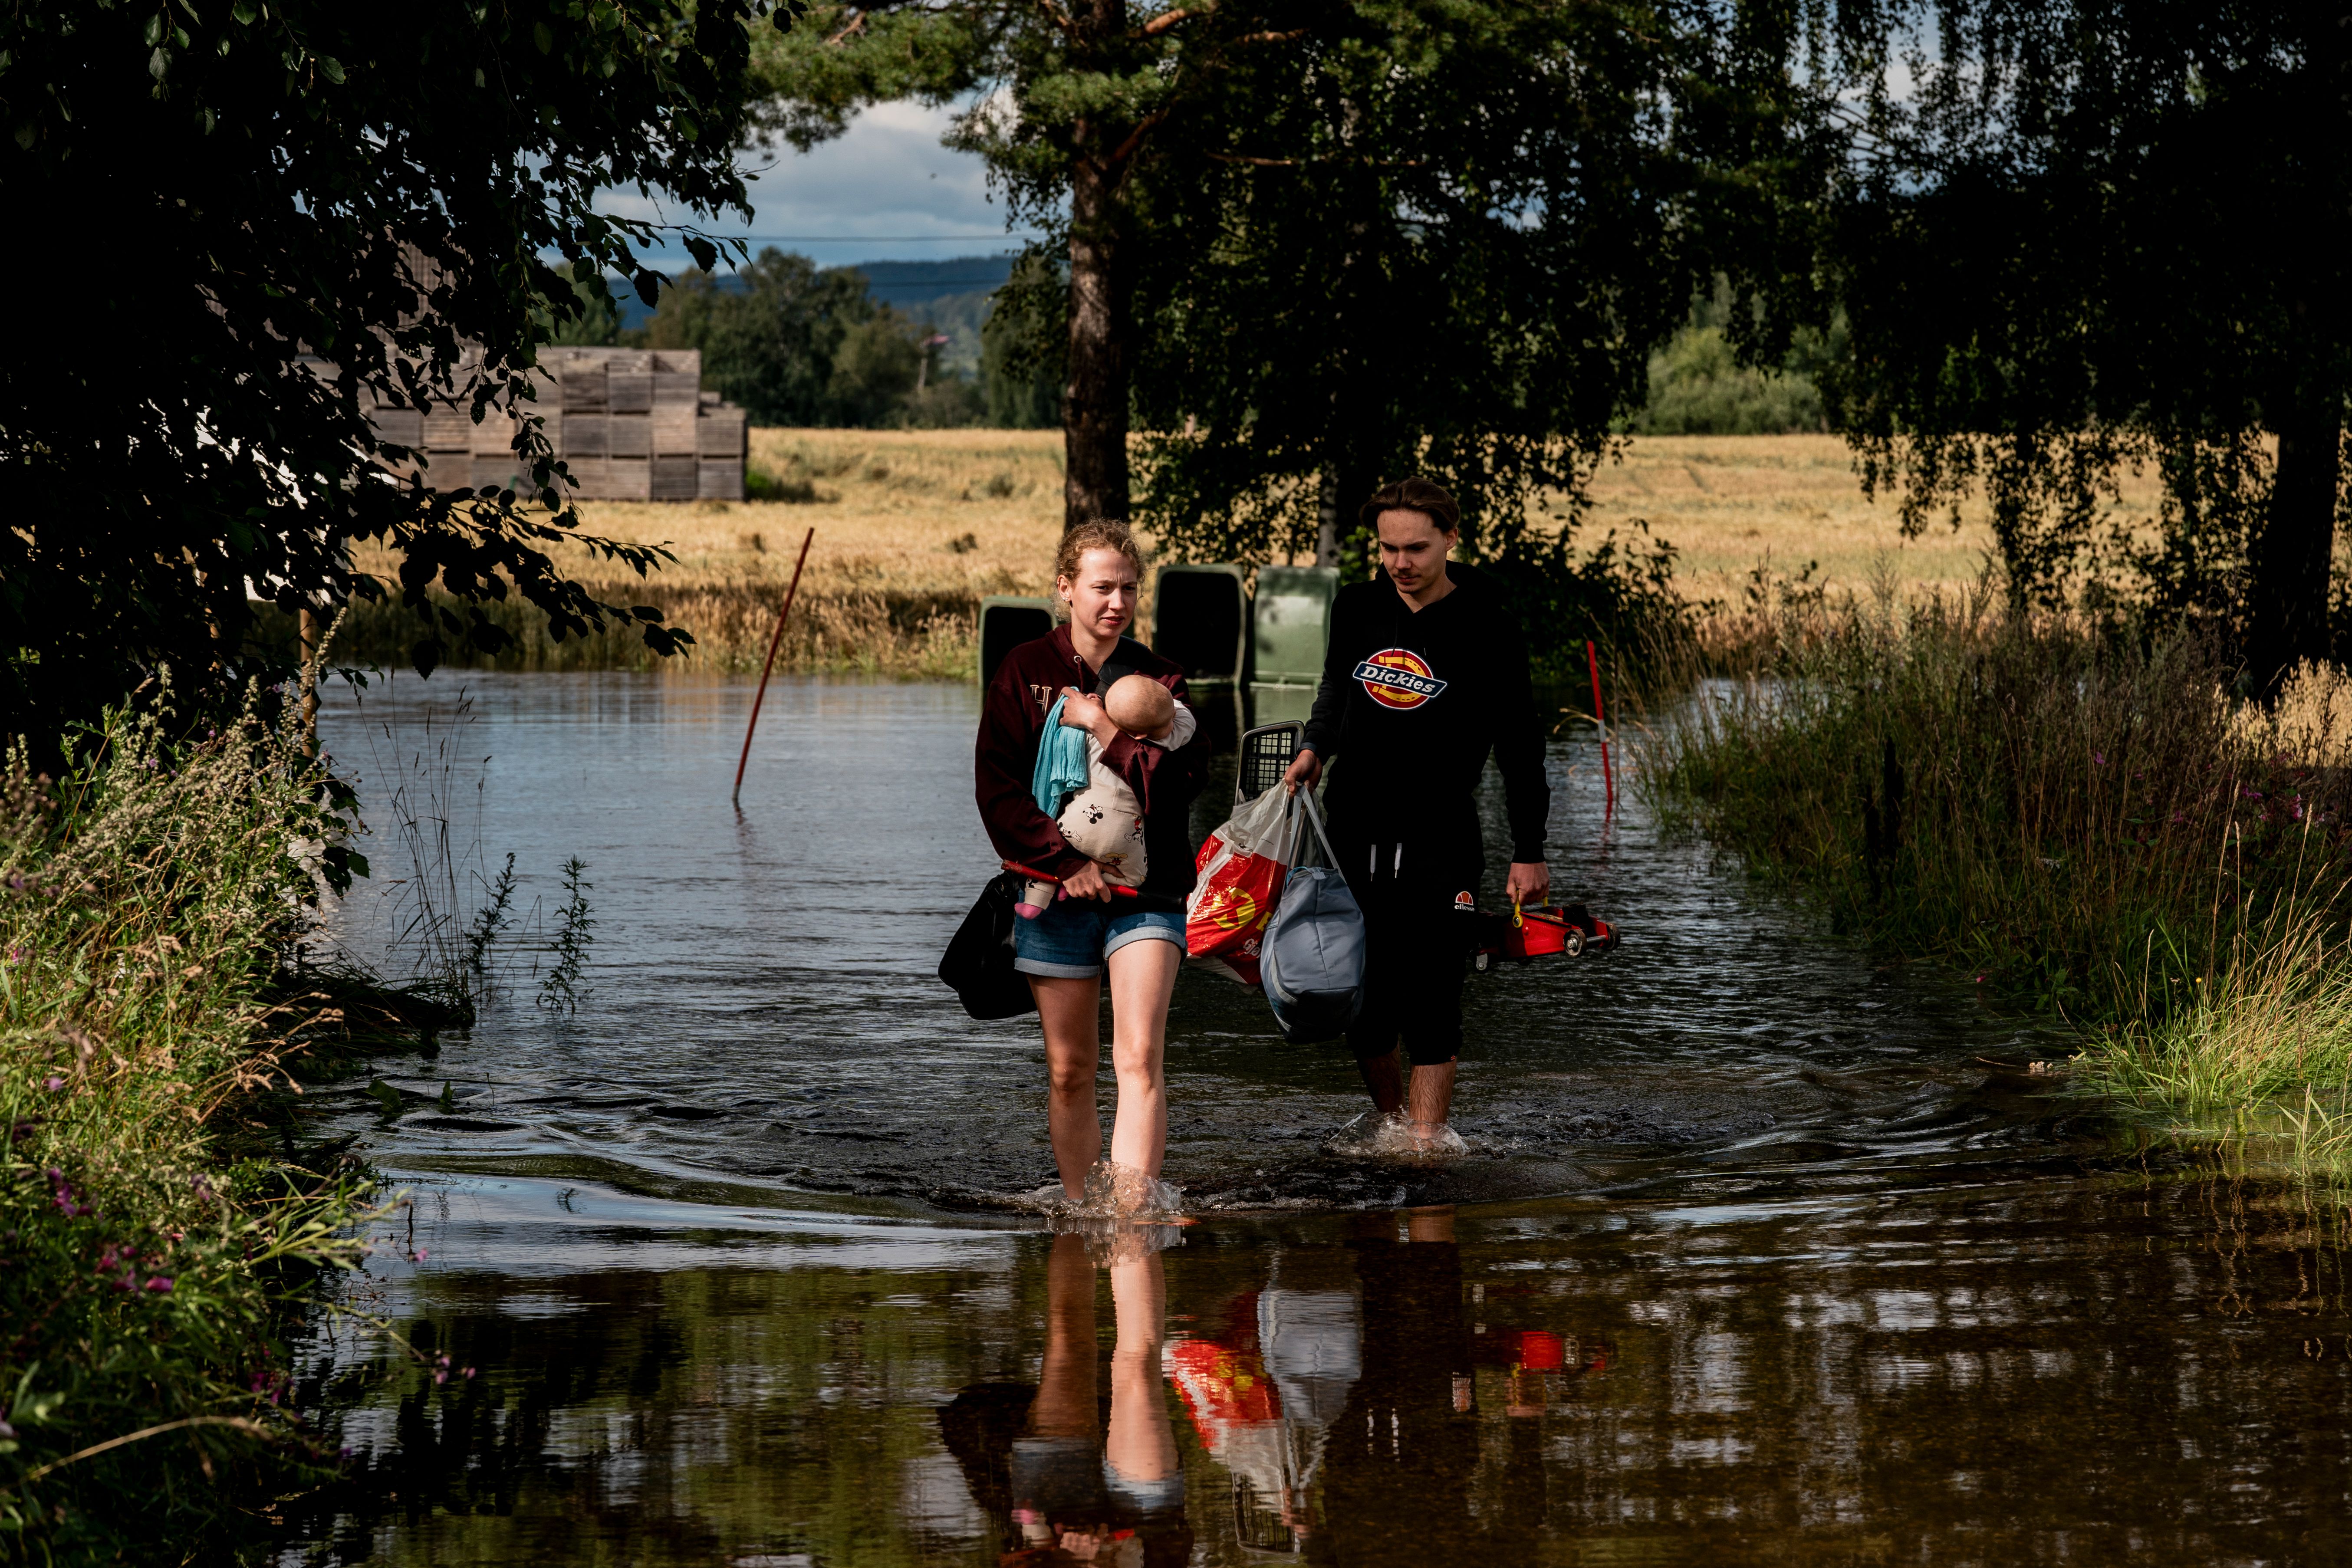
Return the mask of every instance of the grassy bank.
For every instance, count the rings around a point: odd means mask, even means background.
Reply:
[[[1981,594],[1781,617],[1758,678],[1706,683],[1686,716],[1653,735],[1637,782],[1663,816],[1738,850],[1755,873],[1818,897],[1840,925],[1899,952],[1952,962],[1998,998],[2059,1013],[2089,1030],[2081,1079],[2188,1115],[2302,1100],[2334,1107],[2352,1077],[2352,971],[2338,953],[2352,910],[2352,777],[2343,765],[2352,708],[2338,677],[2307,671],[2273,714],[2245,707],[2229,694],[2234,674],[2195,637],[2116,636],[2003,616]]]
[[[814,528],[814,543],[780,659],[783,668],[956,679],[971,670],[975,606],[984,594],[1044,594],[1062,517],[1061,437],[1055,431],[755,430],[751,440],[765,498],[740,503],[581,503],[589,532],[670,547],[678,560],[648,582],[621,574],[581,550],[558,550],[566,566],[610,601],[655,604],[699,639],[683,668],[739,671],[759,667],[803,531]],[[1721,637],[1746,636],[1748,589],[1759,568],[1818,587],[1863,594],[1882,579],[1912,595],[1960,586],[1975,578],[1991,538],[1980,511],[1964,510],[1962,525],[1906,542],[1897,535],[1892,506],[1864,500],[1841,440],[1822,437],[1637,437],[1593,480],[1589,538],[1643,522],[1679,549],[1675,586],[1693,602],[1721,601],[1727,609]],[[512,602],[490,609],[518,645],[496,662],[515,668],[647,668],[658,664],[630,632],[554,644],[540,615]],[[356,604],[338,641],[346,658],[392,664],[418,634],[408,611]],[[390,576],[389,559],[368,557],[362,567]]]
[[[362,1177],[292,1141],[286,1102],[295,1053],[344,1026],[310,984],[289,982],[287,962],[328,858],[335,825],[318,802],[317,773],[290,731],[257,717],[181,738],[155,710],[90,737],[75,770],[57,784],[30,776],[17,758],[0,775],[0,1121],[9,1131],[0,1165],[0,1555],[28,1561],[230,1561],[262,1527],[258,1508],[320,1462],[283,1405],[287,1365],[280,1339],[306,1279],[356,1257]]]

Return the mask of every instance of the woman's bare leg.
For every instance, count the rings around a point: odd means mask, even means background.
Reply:
[[[1162,1374],[1160,1347],[1164,1331],[1164,1277],[1161,1255],[1155,1251],[1109,1266],[1117,1334],[1111,1364],[1111,1406],[1105,1458],[1120,1476],[1134,1481],[1159,1481],[1177,1472],[1177,1457]],[[1134,946],[1170,947],[1173,944],[1152,942]]]
[[[1037,1436],[1095,1438],[1099,1420],[1097,1392],[1096,1270],[1081,1236],[1067,1234],[1055,1237],[1045,1269],[1047,1301],[1045,1345],[1038,1391],[1031,1408],[1030,1430]]]
[[[1058,1172],[1068,1198],[1074,1203],[1083,1200],[1087,1173],[1101,1157],[1102,1140],[1095,1085],[1099,1063],[1099,979],[1030,975],[1029,980],[1041,1016],[1048,1073],[1048,1124]]]
[[[1118,1085],[1110,1154],[1115,1163],[1157,1178],[1165,1154],[1167,1113],[1163,1068],[1166,1022],[1175,976],[1184,951],[1171,942],[1148,940],[1130,942],[1111,953],[1108,961],[1113,1005],[1113,1063]]]

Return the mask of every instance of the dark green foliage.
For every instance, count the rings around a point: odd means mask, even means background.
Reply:
[[[740,270],[737,288],[726,288],[708,271],[685,272],[664,295],[646,330],[649,347],[701,349],[706,386],[745,408],[754,425],[806,426],[861,422],[842,416],[844,405],[836,387],[836,359],[852,332],[879,320],[895,321],[867,300],[863,275],[848,270],[820,271],[810,258],[768,247]],[[911,356],[906,383],[912,384]]]
[[[807,258],[768,247],[740,271],[731,288],[706,271],[688,271],[671,285],[645,331],[648,347],[701,349],[706,385],[745,408],[754,425],[790,426],[932,427],[974,424],[976,400],[965,382],[934,374],[919,396],[929,324],[919,327],[891,307],[872,301],[865,275],[852,268],[820,269]]]
[[[1044,252],[1034,250],[1021,259],[1009,281],[994,294],[982,333],[981,381],[986,424],[997,428],[1047,428],[1058,426],[1067,340],[1067,286],[1066,271]]]
[[[2000,614],[1982,597],[1904,615],[1884,606],[1837,616],[1802,611],[1782,619],[1766,676],[1741,691],[1711,693],[1671,725],[1635,777],[1667,816],[1703,828],[1761,875],[1819,893],[1840,923],[1912,954],[1952,956],[1998,989],[2083,1020],[2133,1016],[2151,1022],[2205,985],[2299,898],[2302,918],[2324,925],[2342,910],[2352,796],[2343,773],[2237,728],[2214,647],[2200,637],[2115,637]]]
[[[571,282],[577,303],[577,313],[561,321],[551,320],[551,334],[548,341],[556,346],[616,346],[623,342],[624,332],[620,310],[612,293],[610,279],[598,289],[574,278],[568,262],[554,268]]]
[[[1308,551],[1347,561],[1361,500],[1382,481],[1416,472],[1444,482],[1462,500],[1465,552],[1526,588],[1538,642],[1560,648],[1672,603],[1647,565],[1632,571],[1622,549],[1586,561],[1573,546],[1586,482],[1621,422],[1649,401],[1650,355],[1685,320],[1739,218],[1708,184],[1706,159],[1733,167],[1748,155],[1720,105],[1779,58],[1675,7],[1339,6],[1302,4],[1268,10],[1298,41],[1232,58],[1219,94],[1189,109],[1186,127],[1139,175],[1137,305],[1144,319],[1136,383],[1148,481],[1141,510],[1160,535],[1201,554],[1254,559]],[[1537,510],[1546,493],[1561,500],[1550,518]],[[1668,106],[1690,97],[1678,125]]]
[[[299,1047],[320,1042],[322,1000],[349,1023],[375,1009],[318,976],[282,973],[281,957],[301,933],[345,825],[320,805],[321,781],[292,722],[265,726],[250,708],[205,739],[177,741],[164,713],[111,714],[57,785],[27,773],[19,755],[0,772],[0,1558],[12,1562],[228,1562],[258,1546],[257,1500],[320,1479],[327,1467],[287,1409],[286,1314],[316,1270],[356,1262],[366,1182],[329,1150],[299,1148],[294,1110],[265,1089],[284,1080]],[[85,1450],[176,1422],[175,1429],[85,1456]]]
[[[1720,327],[1685,327],[1650,363],[1650,399],[1643,411],[1627,424],[1632,433],[1652,435],[1745,435],[1817,431],[1823,427],[1820,394],[1809,377],[1787,373],[1772,374],[1739,364]]]
[[[1869,482],[1900,489],[1906,527],[1916,531],[1978,483],[1990,489],[1995,530],[2019,604],[2061,603],[2109,538],[2104,509],[2124,468],[2147,464],[2165,480],[2160,556],[2126,585],[2155,609],[2199,612],[2242,646],[2265,683],[2294,658],[2326,652],[2325,594],[2339,494],[2341,426],[2352,370],[2352,120],[2346,108],[2352,36],[2329,6],[2064,0],[2026,5],[1926,0],[1907,5],[1838,5],[1815,58],[1818,125],[1836,131],[1849,150],[1778,184],[1790,232],[1810,231],[1811,263],[1764,270],[1782,318],[1849,321],[1853,352],[1823,383],[1832,418],[1859,447]]]
[[[688,213],[742,206],[733,154],[741,129],[748,0],[664,0],[625,9],[554,0],[488,9],[440,0],[387,7],[295,1],[144,10],[80,0],[0,16],[0,181],[22,212],[99,211],[138,243],[92,242],[73,248],[80,310],[20,311],[0,398],[0,731],[55,730],[129,689],[158,660],[233,689],[237,671],[215,650],[240,646],[249,582],[282,605],[376,591],[344,564],[352,541],[386,541],[404,559],[398,590],[415,605],[435,586],[467,605],[520,594],[569,636],[632,614],[595,600],[562,574],[541,545],[573,535],[572,517],[526,514],[527,497],[416,491],[359,478],[373,442],[360,394],[459,397],[474,410],[522,408],[532,352],[584,313],[609,268],[652,298],[660,283],[637,259],[655,226],[598,212],[597,194],[617,186],[661,191]],[[450,616],[414,652],[429,668],[468,621]],[[599,552],[641,572],[660,559],[652,549],[600,543]],[[520,442],[538,483],[556,483],[536,430]],[[641,618],[639,635],[667,649],[682,635]],[[306,352],[343,366],[339,383],[312,374]],[[718,247],[691,237],[687,245],[715,266]],[[479,348],[478,374],[460,363],[464,344]]]

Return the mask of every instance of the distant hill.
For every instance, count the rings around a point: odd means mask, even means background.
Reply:
[[[1008,279],[1015,253],[923,261],[881,260],[856,263],[849,268],[864,273],[869,281],[868,297],[896,309],[918,325],[929,324],[950,338],[940,355],[941,367],[976,374],[980,358],[980,330],[988,314],[990,294]],[[642,327],[651,313],[625,280],[611,279],[613,295],[621,305],[623,329]],[[739,286],[730,275],[720,279],[723,289]]]

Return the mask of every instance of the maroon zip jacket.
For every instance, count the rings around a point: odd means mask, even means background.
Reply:
[[[1087,866],[1087,858],[1068,846],[1053,818],[1039,809],[1031,793],[1037,750],[1047,711],[1066,686],[1091,696],[1097,678],[1075,650],[1066,625],[1058,625],[1047,636],[1019,646],[1006,656],[985,694],[976,745],[976,799],[982,817],[999,857],[1062,879]],[[1182,898],[1196,880],[1188,824],[1189,807],[1204,783],[1211,751],[1205,722],[1187,745],[1172,751],[1121,734],[1105,749],[1104,763],[1133,789],[1144,811],[1147,875],[1140,890]],[[1181,701],[1188,696],[1181,667],[1125,638],[1110,660],[1160,681]]]

